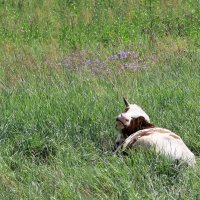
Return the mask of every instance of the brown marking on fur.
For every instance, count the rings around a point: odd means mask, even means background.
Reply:
[[[128,144],[126,148],[131,148],[132,145],[136,142],[137,142],[137,140],[145,136],[148,136],[152,134],[160,133],[162,134],[167,133],[169,133],[165,131],[164,133],[164,129],[161,133],[160,130],[163,130],[161,129],[160,128],[158,133],[158,130],[148,130],[144,131],[146,130],[143,131],[139,134],[132,138],[132,139],[129,144]],[[168,135],[176,139],[180,139],[181,138],[177,135],[172,133],[173,134]]]
[[[178,135],[174,134],[172,134],[168,135],[176,139],[180,139],[180,137]]]
[[[138,136],[133,137],[133,138],[129,145],[128,144],[129,147],[133,145],[136,141],[142,137],[152,135],[150,134],[154,134],[156,133],[150,130],[146,130],[148,131],[144,131],[137,135]]]
[[[155,133],[151,131],[143,131],[145,132],[140,132],[142,133],[138,135],[139,137],[140,138],[144,136],[147,136]]]
[[[142,133],[137,136],[141,136],[140,137],[152,134],[157,134],[155,133],[162,134],[170,134],[168,135],[176,139],[180,139],[180,137],[174,133],[171,133],[171,131],[167,131],[162,129],[159,129],[155,130],[148,130],[144,132],[140,132]]]
[[[163,133],[171,133],[171,131],[169,131],[165,130],[161,128],[154,131],[158,132],[162,134]]]
[[[124,134],[125,138],[126,138],[132,134],[140,130],[151,128],[152,128],[156,127],[152,124],[146,121],[144,117],[137,117],[139,118],[134,119],[136,118],[132,118],[131,122],[129,126],[124,128],[123,130],[122,128],[122,133]]]
[[[137,140],[139,138],[133,138],[133,140],[126,146],[128,147],[132,146]]]
[[[156,127],[152,124],[146,121],[144,117],[140,116],[142,117],[137,118],[138,122],[138,126],[140,130],[151,128],[152,128]]]

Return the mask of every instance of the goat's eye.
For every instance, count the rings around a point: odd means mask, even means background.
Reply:
[[[128,120],[130,119],[125,119],[126,122],[130,121]]]
[[[125,108],[125,112],[126,112],[130,109],[128,108],[129,107]]]

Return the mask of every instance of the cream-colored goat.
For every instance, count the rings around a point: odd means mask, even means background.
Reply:
[[[118,151],[119,147],[122,151],[126,151],[129,149],[133,149],[138,147],[138,146],[146,148],[155,148],[156,152],[168,157],[173,160],[181,162],[186,163],[191,166],[192,166],[196,163],[194,154],[190,151],[183,141],[178,135],[171,131],[163,128],[156,128],[152,123],[151,125],[149,117],[142,109],[142,108],[135,104],[130,104],[125,98],[124,100],[126,107],[125,111],[120,114],[116,119],[116,126],[120,132],[117,138],[115,143],[115,147]]]

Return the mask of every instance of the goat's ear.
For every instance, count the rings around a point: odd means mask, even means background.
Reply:
[[[139,117],[138,118],[138,124],[141,130],[142,129],[149,128],[153,128],[154,126],[154,125],[150,123],[142,116],[141,116]]]
[[[124,102],[127,108],[130,104],[124,96],[123,98]]]

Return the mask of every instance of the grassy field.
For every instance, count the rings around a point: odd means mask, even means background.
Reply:
[[[137,0],[117,1],[109,0],[96,1],[90,0],[85,1],[77,0],[36,0],[32,1],[14,0],[0,0],[0,124],[0,199],[4,200],[9,199],[86,199],[126,199],[200,199],[200,169],[199,165],[200,145],[200,43],[199,39],[200,23],[199,0],[171,0],[167,1]],[[149,115],[153,123],[157,126],[167,128],[179,134],[196,156],[198,162],[194,168],[180,167],[153,152],[135,151],[128,157],[113,157],[112,151],[117,132],[115,128],[115,118],[124,108],[122,97],[127,97],[131,103],[135,103],[141,106]]]

